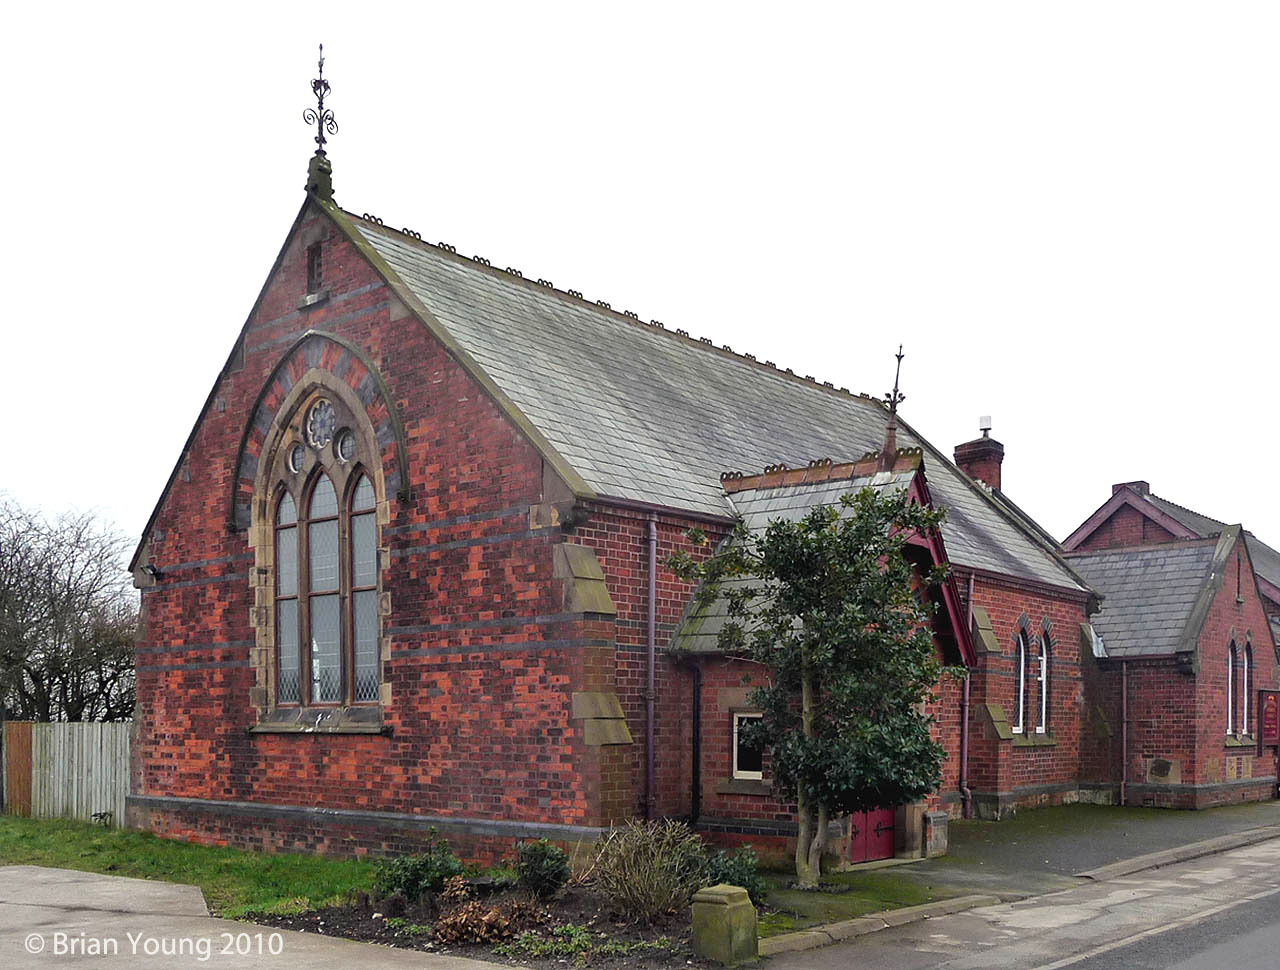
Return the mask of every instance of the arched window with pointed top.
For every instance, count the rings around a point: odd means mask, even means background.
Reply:
[[[1050,652],[1050,633],[1046,630],[1039,639],[1039,646],[1036,676],[1038,699],[1038,711],[1035,732],[1039,734],[1047,734],[1049,703],[1049,674]]]
[[[1233,736],[1236,732],[1236,700],[1237,678],[1236,674],[1238,654],[1236,644],[1232,641],[1229,648],[1227,660],[1226,722],[1226,736]]]
[[[1026,720],[1026,680],[1029,649],[1028,635],[1024,629],[1019,631],[1017,638],[1015,665],[1015,696],[1013,705],[1015,717],[1012,727],[1012,732],[1021,734],[1025,732]]]
[[[1250,719],[1251,711],[1250,696],[1252,676],[1253,654],[1251,643],[1246,641],[1241,664],[1241,689],[1239,735],[1250,735]]]
[[[377,451],[371,435],[358,433],[359,421],[345,406],[321,396],[302,408],[294,440],[284,442],[274,466],[274,504],[270,510],[274,531],[274,705],[281,707],[376,705],[381,699],[379,511],[379,485],[375,478]]]

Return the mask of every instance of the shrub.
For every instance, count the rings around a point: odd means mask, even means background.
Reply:
[[[435,939],[442,943],[491,943],[509,938],[534,921],[536,914],[531,902],[521,900],[512,900],[496,905],[488,905],[472,898],[442,915],[435,924]]]
[[[471,887],[466,877],[462,875],[455,875],[445,879],[440,895],[441,902],[446,905],[457,905],[469,900],[473,895]]]
[[[499,908],[487,905],[471,899],[437,919],[435,930],[436,940],[443,943],[478,943],[495,942],[506,938],[514,933],[509,920]]]
[[[687,906],[693,893],[705,884],[706,851],[701,839],[682,822],[666,820],[641,823],[633,821],[611,830],[599,850],[593,869],[593,883],[623,912],[651,920]]]
[[[534,841],[521,842],[517,847],[516,870],[518,874],[518,884],[541,898],[548,898],[555,895],[568,881],[570,874],[568,855],[561,849],[544,838]]]
[[[432,829],[422,853],[404,856],[379,862],[375,870],[374,887],[382,896],[400,895],[412,903],[420,900],[425,894],[439,892],[448,878],[463,874],[464,866],[453,853],[445,840],[436,838]]]
[[[704,884],[711,885],[722,883],[746,889],[753,904],[762,905],[769,888],[768,882],[758,874],[758,858],[752,847],[744,846],[732,853],[722,850],[708,854]]]

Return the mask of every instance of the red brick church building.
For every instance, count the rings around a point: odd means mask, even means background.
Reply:
[[[942,786],[928,804],[897,811],[897,850],[917,852],[952,813],[995,818],[1024,805],[1117,797],[1119,720],[1091,621],[1101,602],[1079,564],[1000,490],[1001,446],[985,435],[956,449],[954,462],[904,423],[881,459],[889,416],[885,405],[498,265],[337,206],[323,152],[312,162],[306,196],[168,480],[130,567],[143,596],[132,822],[168,836],[273,848],[390,852],[412,846],[430,826],[478,858],[501,854],[520,836],[586,841],[629,816],[680,816],[724,841],[778,842],[794,832],[794,815],[769,792],[766,760],[736,744],[754,670],[714,650],[714,619],[690,610],[691,589],[662,565],[694,525],[718,540],[740,516],[756,522],[810,507],[863,484],[900,486],[948,511],[942,534],[920,547],[921,560],[951,563],[936,632],[940,652],[971,671],[966,683],[940,683],[935,729],[948,754]],[[1266,652],[1266,686],[1276,683],[1266,620],[1249,616],[1254,662]]]

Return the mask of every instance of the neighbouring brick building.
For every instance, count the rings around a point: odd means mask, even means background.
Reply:
[[[952,564],[936,634],[941,652],[969,666],[968,683],[944,682],[932,712],[948,757],[942,786],[929,804],[898,812],[898,848],[919,851],[923,809],[935,824],[964,810],[995,818],[1020,806],[1114,796],[1087,689],[1093,674],[1092,592],[1049,535],[1007,499],[1000,487],[1001,446],[985,435],[956,449],[956,465],[906,424],[887,435],[887,406],[581,296],[336,206],[326,157],[313,158],[305,201],[181,453],[131,564],[144,607],[137,661],[139,710],[131,820],[166,836],[253,846],[382,852],[409,848],[432,825],[474,857],[497,857],[519,836],[590,841],[613,821],[644,814],[686,817],[723,840],[781,841],[795,831],[791,812],[768,792],[766,766],[735,742],[752,672],[714,653],[689,625],[691,588],[662,566],[695,525],[718,541],[740,515],[766,517],[777,504],[801,508],[885,473],[948,512],[941,536],[920,553]]]
[[[1115,726],[1098,738],[1085,772],[1096,778],[1121,778],[1124,803],[1191,808],[1275,797],[1276,751],[1257,746],[1257,691],[1279,686],[1275,634],[1280,622],[1280,554],[1237,525],[1230,526],[1153,495],[1146,481],[1114,485],[1112,496],[1064,542],[1071,563],[1104,598],[1102,611],[1092,623],[1100,637],[1090,697],[1099,703],[1092,715],[1097,726]]]

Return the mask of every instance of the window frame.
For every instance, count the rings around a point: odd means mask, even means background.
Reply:
[[[763,713],[758,711],[743,710],[731,711],[731,776],[734,780],[763,781],[763,752],[761,752],[762,765],[760,771],[743,770],[739,768],[740,732],[740,722],[748,719],[763,720]]]
[[[1227,659],[1228,672],[1226,698],[1226,737],[1232,737],[1236,735],[1235,716],[1235,697],[1237,685],[1236,671],[1237,657],[1237,646],[1233,639],[1230,644]]]
[[[306,605],[300,610],[299,625],[299,641],[304,673],[305,692],[300,692],[300,705],[306,707],[346,707],[349,694],[345,667],[343,625],[349,597],[344,592],[343,560],[345,556],[343,505],[337,487],[324,469],[320,467],[309,476],[303,491],[305,498],[305,515],[299,517],[299,561],[300,601]],[[314,694],[313,661],[313,645],[311,636],[312,600],[336,595],[339,609],[338,680],[337,699],[330,701],[316,700]],[[310,533],[312,525],[336,522],[336,536],[337,573],[335,587],[317,592],[311,588],[311,560]],[[335,493],[336,513],[316,518],[312,516],[312,505],[321,482],[326,480]]]
[[[1017,643],[1015,657],[1015,689],[1014,708],[1016,715],[1016,720],[1011,727],[1013,734],[1025,734],[1026,720],[1026,667],[1029,650],[1029,637],[1024,627],[1020,628],[1016,638]]]
[[[1239,726],[1238,736],[1245,737],[1251,736],[1249,719],[1251,714],[1250,703],[1252,656],[1252,647],[1250,642],[1246,641],[1241,660],[1241,694]]]
[[[381,456],[364,415],[341,396],[322,386],[306,394],[291,410],[286,432],[279,440],[264,489],[271,487],[263,514],[270,516],[272,549],[268,586],[272,595],[267,709],[337,711],[349,708],[379,708],[384,697],[382,572],[385,561],[381,547],[382,483],[377,471]],[[331,595],[336,602],[336,690],[322,700],[314,680],[313,603]],[[282,643],[281,604],[296,601],[297,699],[281,697],[282,658],[293,645]],[[328,523],[336,534],[336,575],[323,579],[324,590],[313,588],[312,534],[316,526]],[[281,541],[289,541],[293,529],[296,582],[293,595],[280,595]],[[326,435],[316,436],[309,426],[314,409],[324,402],[333,410],[332,426]],[[362,562],[373,574],[356,586],[356,522],[370,516],[371,525],[363,525]],[[316,499],[325,481],[332,490],[335,507],[316,516]],[[348,432],[354,437],[355,451],[345,459],[339,455],[338,444]],[[293,503],[294,522],[280,525],[280,509],[286,498]],[[357,648],[357,604],[359,599],[366,640]],[[292,462],[289,455],[300,446],[304,457],[301,463]],[[363,682],[356,668],[357,658],[364,661]],[[329,618],[334,616],[334,605],[327,606]]]
[[[1050,641],[1049,635],[1046,631],[1040,638],[1037,675],[1039,706],[1038,720],[1034,732],[1042,735],[1047,733],[1049,685]]]
[[[300,586],[300,564],[298,560],[300,552],[298,504],[287,488],[282,483],[277,486],[271,508],[273,535],[273,573],[272,580],[273,606],[272,621],[275,633],[273,653],[275,706],[301,707],[303,696],[303,672],[301,666],[302,640]],[[280,696],[280,611],[281,603],[293,603],[295,644],[298,654],[298,696],[296,700],[281,701]],[[287,595],[280,595],[280,562],[281,536],[282,532],[291,532],[295,558],[293,592]],[[293,506],[293,520],[285,525],[280,523],[281,509],[287,499]]]

